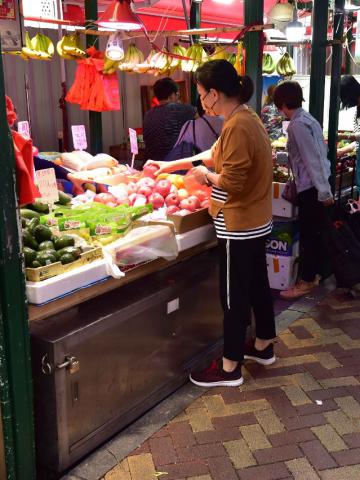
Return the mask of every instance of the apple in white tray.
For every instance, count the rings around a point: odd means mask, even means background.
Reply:
[[[160,193],[154,192],[148,198],[148,202],[152,204],[155,210],[160,208],[163,207],[163,206],[165,202],[163,197]]]
[[[171,183],[167,179],[163,179],[156,182],[154,189],[154,192],[156,192],[160,194],[163,198],[165,198],[169,195],[171,188]]]

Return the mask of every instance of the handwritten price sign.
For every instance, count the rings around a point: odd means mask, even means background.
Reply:
[[[131,153],[137,155],[138,153],[138,147],[137,134],[135,130],[130,128],[129,129],[129,133],[130,143]]]
[[[30,138],[30,129],[28,121],[19,121],[18,124],[18,133],[19,133],[26,137]]]
[[[83,125],[75,125],[71,126],[74,149],[82,151],[87,149],[87,142],[85,126]]]
[[[59,196],[58,192],[56,179],[55,172],[54,168],[50,168],[48,169],[44,169],[35,171],[35,182],[41,194],[41,201],[45,203],[53,203],[59,200]]]

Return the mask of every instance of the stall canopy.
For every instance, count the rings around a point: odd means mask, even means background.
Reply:
[[[136,7],[137,13],[148,30],[155,31],[185,29],[186,25],[183,11],[182,0],[158,0],[151,5],[144,7]],[[213,27],[221,25],[226,26],[239,26],[244,24],[244,0],[203,0],[201,14],[202,18],[201,27]],[[73,0],[63,2],[64,12],[64,18],[68,20],[74,20],[79,21],[84,20],[84,2],[80,0],[77,2]],[[265,14],[269,11],[272,6],[277,3],[277,0],[264,0],[264,10]],[[99,0],[99,12],[104,10],[110,1]],[[190,3],[186,0],[186,4],[189,10]],[[134,5],[138,4],[135,0]]]

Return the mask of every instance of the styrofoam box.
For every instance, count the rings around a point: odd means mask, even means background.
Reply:
[[[285,290],[291,287],[295,284],[297,278],[298,268],[298,262],[296,261],[296,257],[278,256],[270,254],[266,254],[267,261],[267,265],[269,282],[272,289],[281,290]]]
[[[73,292],[78,289],[87,287],[92,284],[96,283],[103,280],[109,276],[106,270],[106,262],[104,259],[100,259],[82,267],[51,278],[40,282],[26,282],[26,290],[28,301],[29,303],[38,305],[43,304]]]
[[[272,188],[273,192],[272,199],[272,212],[274,216],[284,217],[288,218],[292,218],[297,216],[297,207],[296,207],[286,200],[284,200],[281,196],[285,188],[286,183],[273,182],[273,186]]]
[[[176,236],[179,252],[183,251],[205,242],[211,241],[216,239],[215,229],[213,224],[209,224],[200,227],[193,230],[188,231],[182,234],[177,234]]]

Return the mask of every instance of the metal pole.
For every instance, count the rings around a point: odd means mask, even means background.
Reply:
[[[202,2],[196,2],[192,1],[191,3],[190,14],[190,29],[195,28],[201,28],[201,8]],[[196,86],[193,81],[192,83],[191,81],[191,101],[192,105],[196,105],[197,97],[197,91]],[[194,43],[198,43],[198,36],[189,36],[193,38]]]
[[[326,66],[326,49],[327,37],[328,15],[328,0],[314,0],[312,26],[312,43],[311,62],[310,85],[310,90],[309,111],[323,126],[324,101]]]
[[[331,83],[330,90],[330,103],[329,114],[328,137],[329,158],[331,162],[331,185],[334,192],[335,190],[336,164],[336,149],[338,125],[338,119],[340,103],[339,97],[342,59],[342,44],[335,44],[332,47]],[[333,40],[341,40],[343,35],[344,27],[344,16],[342,12],[344,7],[345,0],[335,0],[334,31]]]
[[[262,87],[263,82],[262,77],[263,34],[264,32],[260,31],[258,32],[250,32],[245,35],[246,58],[246,74],[251,77],[254,83],[255,90],[252,98],[249,103],[259,115],[261,111]],[[244,10],[245,25],[256,23],[261,24],[263,23],[264,9],[264,0],[245,0],[245,12]]]
[[[8,480],[35,480],[35,451],[34,444],[32,392],[29,333],[24,279],[20,249],[19,225],[20,225],[17,208],[15,169],[15,162],[12,139],[7,122],[2,58],[0,56],[0,161],[2,173],[0,177],[0,385],[0,394],[4,439],[6,467]]]
[[[89,118],[90,140],[90,150],[92,154],[102,153],[103,150],[102,141],[102,117],[100,112],[89,111]],[[86,27],[91,26],[91,28],[96,29],[96,27],[93,23],[98,17],[98,7],[97,0],[85,0],[85,5]],[[86,35],[86,43],[87,49],[94,44],[98,37],[96,36]]]

